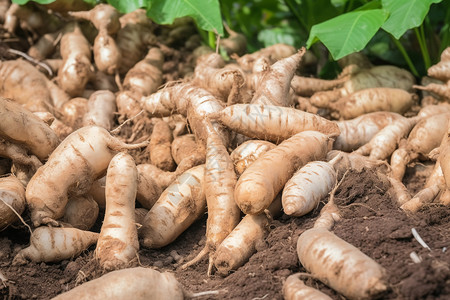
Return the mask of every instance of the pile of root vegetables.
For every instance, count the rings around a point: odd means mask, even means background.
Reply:
[[[309,215],[322,202],[326,202],[312,228],[306,228],[298,238],[297,251],[300,264],[310,273],[286,277],[282,293],[286,299],[330,299],[325,294],[303,283],[302,276],[313,276],[348,299],[381,298],[390,288],[385,269],[358,249],[335,235],[331,229],[342,216],[333,199],[336,189],[349,170],[369,169],[393,185],[390,190],[401,209],[411,215],[430,203],[450,204],[450,103],[450,47],[443,52],[441,59],[419,83],[407,70],[388,65],[373,66],[362,54],[356,53],[341,60],[342,73],[334,80],[317,79],[307,72],[314,67],[314,56],[308,51],[280,44],[246,55],[242,36],[233,32],[220,42],[229,59],[202,45],[191,20],[181,20],[170,26],[154,25],[141,10],[124,15],[105,3],[91,7],[61,7],[62,0],[46,6],[12,4],[2,0],[2,39],[0,72],[0,230],[22,222],[32,232],[29,245],[15,254],[12,264],[49,263],[75,258],[90,247],[95,247],[94,256],[79,275],[79,286],[54,299],[180,299],[220,293],[215,291],[194,294],[180,284],[171,273],[139,267],[139,248],[158,249],[170,244],[195,222],[207,214],[206,239],[203,249],[184,258],[181,269],[186,269],[204,259],[209,260],[205,273],[225,276],[244,265],[256,251],[256,245],[266,238],[270,222],[283,214],[294,217]],[[434,169],[419,193],[411,194],[402,182],[407,166],[425,160],[436,161]],[[99,233],[91,230],[96,223],[102,224]]]

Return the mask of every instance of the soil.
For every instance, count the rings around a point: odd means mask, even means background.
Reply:
[[[383,266],[387,272],[387,278],[390,288],[382,299],[450,299],[450,207],[432,203],[413,215],[408,215],[399,209],[388,192],[389,185],[378,177],[374,171],[364,170],[360,172],[352,171],[348,172],[335,194],[335,200],[339,207],[343,217],[332,230],[335,234],[355,246]],[[306,272],[299,262],[296,252],[296,242],[299,235],[312,226],[323,204],[314,211],[303,217],[291,217],[284,215],[270,224],[270,232],[264,242],[258,244],[257,251],[246,264],[225,277],[217,275],[207,276],[207,259],[183,271],[178,267],[184,262],[194,257],[203,247],[205,239],[206,216],[195,223],[173,243],[166,247],[156,250],[140,249],[140,264],[173,273],[187,290],[194,292],[211,291],[219,291],[219,295],[198,297],[201,299],[282,299],[282,285],[287,276],[297,272]],[[0,290],[0,295],[5,299],[48,299],[74,287],[80,270],[91,261],[94,249],[90,249],[74,260],[66,260],[59,263],[30,263],[20,266],[11,266],[13,256],[29,242],[29,234],[25,226],[5,229],[0,238],[0,269],[7,281],[3,281],[3,286]],[[430,167],[418,167],[409,169],[404,181],[408,187],[418,187],[422,185]],[[317,288],[334,299],[343,299],[343,297],[319,281],[305,276],[306,284]],[[411,234],[414,227],[430,249],[423,248]],[[410,256],[413,251],[421,258],[421,263],[414,263]],[[94,230],[98,231],[101,225],[97,223]]]

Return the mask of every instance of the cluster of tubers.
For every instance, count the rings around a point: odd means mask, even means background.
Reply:
[[[207,212],[205,247],[180,268],[188,268],[205,257],[209,258],[208,274],[216,273],[225,276],[245,264],[255,251],[256,244],[265,239],[271,219],[281,215],[302,216],[309,213],[327,198],[348,169],[370,168],[391,182],[399,207],[412,214],[430,201],[450,205],[450,132],[450,88],[450,47],[443,52],[441,62],[429,69],[428,75],[444,83],[419,86],[408,71],[392,66],[373,66],[357,54],[342,60],[342,73],[336,80],[324,80],[300,75],[306,50],[278,44],[244,56],[241,36],[230,31],[230,38],[223,42],[232,60],[226,61],[218,54],[204,48],[189,38],[184,46],[195,54],[178,66],[172,66],[168,60],[182,55],[170,47],[177,42],[177,30],[192,23],[181,22],[171,28],[154,25],[141,10],[122,15],[110,5],[100,4],[89,10],[84,6],[74,9],[52,7],[63,14],[58,17],[37,6],[12,4],[3,19],[3,26],[12,35],[20,28],[35,34],[34,44],[27,51],[32,60],[17,59],[0,61],[0,230],[20,221],[22,214],[29,214],[33,228],[29,246],[16,253],[13,263],[54,262],[74,258],[95,244],[94,261],[106,274],[60,295],[54,299],[120,299],[124,297],[144,299],[150,295],[168,299],[181,299],[194,296],[183,289],[172,274],[138,267],[140,247],[155,249],[169,244]],[[374,260],[332,233],[333,223],[339,221],[339,210],[330,198],[313,227],[299,235],[297,250],[300,264],[315,277],[349,299],[366,299],[379,297],[389,289],[385,270]],[[422,190],[412,197],[401,182],[408,164],[420,159],[435,160],[437,164]],[[297,274],[286,279],[283,293],[286,299],[330,299],[325,294],[305,285]],[[47,19],[58,25],[50,26],[26,22],[30,15],[36,20]],[[414,89],[432,92],[426,102]],[[100,232],[89,231],[98,221],[102,222]],[[98,220],[100,210],[104,211],[104,220]],[[123,278],[135,278],[132,285]]]

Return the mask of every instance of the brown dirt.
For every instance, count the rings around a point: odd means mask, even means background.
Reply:
[[[415,215],[409,216],[396,207],[387,191],[389,187],[371,171],[349,172],[335,194],[335,198],[344,218],[337,223],[333,230],[335,234],[357,247],[386,268],[391,289],[382,299],[450,299],[450,251],[446,250],[450,244],[450,208],[434,204],[427,206]],[[263,243],[258,244],[257,251],[246,264],[225,278],[215,275],[208,277],[206,260],[184,271],[177,268],[184,261],[190,259],[200,251],[204,244],[206,216],[197,222],[170,245],[158,250],[140,249],[140,261],[142,265],[173,272],[186,289],[195,292],[211,290],[220,290],[219,296],[202,297],[199,299],[282,299],[282,285],[285,278],[291,274],[306,271],[300,266],[296,253],[296,242],[299,235],[305,230],[311,227],[321,207],[310,214],[299,218],[294,218],[283,215],[280,219],[272,221],[270,234]],[[29,263],[22,266],[10,266],[14,255],[28,243],[29,235],[24,226],[3,231],[0,238],[0,270],[8,280],[0,290],[0,295],[6,299],[48,299],[75,286],[78,273],[92,258],[93,248],[72,261],[67,260],[60,263],[46,264]],[[309,278],[304,281],[329,295],[334,299],[342,299],[342,297],[319,281]],[[425,177],[408,175],[405,179],[406,185],[421,186]],[[430,247],[431,251],[424,248],[415,240],[411,232],[414,227]],[[416,264],[411,260],[410,255],[414,250],[421,258],[423,262]],[[411,168],[408,174],[418,171]],[[94,230],[99,231],[99,223]]]

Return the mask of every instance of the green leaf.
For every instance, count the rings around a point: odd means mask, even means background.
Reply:
[[[337,60],[349,54],[362,50],[379,29],[387,18],[388,14],[385,10],[379,9],[373,10],[365,10],[347,13],[313,26],[310,33],[307,43],[307,48],[319,40],[327,47],[334,59]]]
[[[155,1],[151,1],[151,7],[147,10],[147,15],[159,24],[171,24],[177,18],[188,16],[192,17],[200,28],[209,31],[217,31],[217,33],[224,36],[220,7],[218,0],[157,0]]]
[[[361,6],[354,10],[355,11],[369,10],[374,9],[381,9],[382,7],[381,1],[379,0],[373,0],[375,1],[371,1]]]
[[[147,5],[147,1],[143,0],[130,0],[126,1],[116,0],[107,0],[107,2],[113,6],[119,11],[123,13],[127,13],[132,12],[140,8],[145,8]]]
[[[31,2],[35,2],[39,4],[47,4],[57,1],[55,0],[12,0],[12,4],[13,3],[20,5],[23,5],[31,1]]]
[[[297,31],[293,28],[286,27],[288,28],[277,27],[277,28],[268,29],[264,29],[259,32],[258,36],[258,40],[262,43],[264,47],[267,47],[278,43],[282,43],[290,45],[299,48],[304,42],[299,35]]]
[[[443,0],[382,0],[383,8],[389,11],[390,15],[389,17],[383,25],[382,28],[393,35],[397,40],[409,29],[417,27],[421,25],[430,8],[431,4],[440,2]]]

